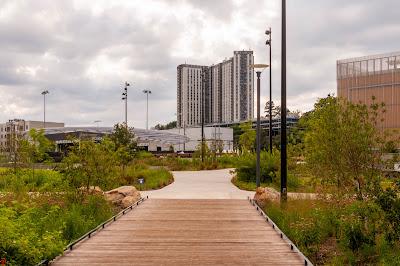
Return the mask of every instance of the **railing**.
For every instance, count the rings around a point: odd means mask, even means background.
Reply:
[[[291,240],[287,237],[271,219],[254,200],[249,197],[248,198],[249,202],[255,207],[258,212],[260,212],[260,215],[264,217],[266,222],[270,224],[275,231],[280,235],[281,239],[282,239],[287,242],[291,249],[293,251],[297,252],[303,260],[305,266],[313,266],[312,262],[301,252]]]
[[[136,207],[147,199],[148,199],[148,195],[146,198],[141,198],[136,202],[123,210],[98,226],[85,234],[78,239],[70,243],[64,250],[64,252],[68,251],[69,250],[73,250],[74,246],[80,242],[87,238],[91,239],[91,236],[100,230],[104,229],[107,224],[114,222],[119,218],[123,216],[131,210]],[[51,260],[47,259],[45,259],[38,263],[36,266],[46,265],[50,265],[49,264]]]

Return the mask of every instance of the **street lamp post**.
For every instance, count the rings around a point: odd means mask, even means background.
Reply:
[[[269,151],[272,155],[272,46],[271,42],[272,34],[271,28],[268,29],[270,30],[266,30],[265,34],[269,36],[269,38],[266,42],[266,46],[267,44],[269,47],[269,93]]]
[[[153,93],[150,91],[152,90],[143,90],[143,93],[147,94],[146,95],[146,99],[147,97],[146,102],[146,130],[148,130],[148,98],[149,94]]]
[[[264,69],[268,67],[268,65],[262,64],[255,64],[250,67],[256,70],[257,78],[257,115],[256,136],[256,186],[260,188],[260,160],[261,144],[261,140],[260,135],[261,135],[260,114],[260,80],[261,74]]]
[[[43,111],[43,128],[46,128],[46,95],[50,93],[49,92],[48,90],[45,90],[40,93],[43,95],[43,108],[44,106]]]
[[[286,203],[287,199],[287,134],[286,121],[287,117],[286,94],[286,0],[282,0],[282,39],[281,43],[282,55],[281,61],[282,66],[281,73],[281,87],[282,85],[281,92],[281,201]]]
[[[131,85],[127,82],[125,82],[124,92],[122,94],[122,100],[126,101],[125,102],[125,125],[128,129],[127,118],[127,108],[128,92],[128,87]]]

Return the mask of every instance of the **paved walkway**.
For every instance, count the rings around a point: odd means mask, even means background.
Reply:
[[[239,189],[231,183],[232,175],[229,173],[231,169],[223,169],[221,170],[199,171],[186,171],[172,172],[175,180],[172,184],[159,190],[140,192],[144,196],[149,196],[149,198],[180,199],[246,199],[249,195],[252,199],[254,192],[245,191]]]
[[[219,200],[149,199],[127,214],[111,224],[91,238],[84,241],[77,245],[75,249],[56,260],[53,265],[190,265],[304,265],[300,255],[291,250],[288,244],[283,241],[280,237],[247,200],[235,200],[231,199]]]

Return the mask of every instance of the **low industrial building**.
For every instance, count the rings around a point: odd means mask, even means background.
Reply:
[[[61,152],[65,151],[70,146],[75,144],[76,140],[90,139],[94,141],[101,141],[104,136],[110,135],[113,131],[113,127],[63,127],[59,128],[45,128],[45,136],[56,144],[56,151]],[[135,128],[131,130],[134,134],[139,148],[147,151],[156,152],[171,151],[171,147],[178,145],[184,145],[184,143],[189,141],[188,137],[170,132],[158,130],[147,130]]]
[[[222,152],[233,152],[233,130],[232,128],[216,126],[212,127],[208,126],[204,128],[204,138],[206,143],[210,150],[214,150]],[[188,141],[185,143],[176,144],[173,146],[175,151],[184,152],[192,152],[197,150],[202,140],[201,134],[202,130],[201,127],[192,127],[190,128],[177,128],[164,131],[186,137],[188,138]]]

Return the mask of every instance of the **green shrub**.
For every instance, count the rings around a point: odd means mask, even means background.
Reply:
[[[271,183],[276,181],[278,170],[279,172],[279,153],[275,151],[271,154],[269,152],[263,151],[260,155],[260,161],[262,162],[260,165],[260,178],[262,183]],[[248,153],[239,157],[237,161],[237,165],[236,172],[237,176],[240,181],[249,182],[256,182],[256,155],[253,153]]]

